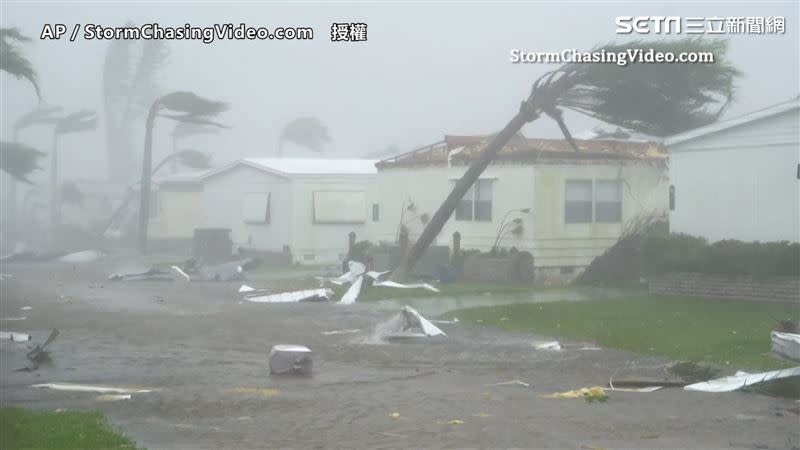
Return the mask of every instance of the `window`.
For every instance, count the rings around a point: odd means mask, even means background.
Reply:
[[[484,179],[476,182],[465,194],[460,201],[455,212],[455,220],[464,221],[492,221],[492,193],[493,189],[492,180]]]
[[[622,214],[622,195],[621,184],[618,180],[600,181],[595,181],[595,222],[604,223],[617,223],[621,222]]]
[[[565,186],[565,223],[620,223],[622,218],[622,193],[621,182],[617,180],[567,180]]]
[[[565,187],[565,223],[592,223],[592,181],[588,180],[567,180]]]
[[[254,224],[267,224],[271,223],[271,197],[270,193],[248,193],[244,195],[243,216],[244,222]]]
[[[378,222],[379,220],[379,204],[373,204],[372,207],[372,221],[374,222]]]

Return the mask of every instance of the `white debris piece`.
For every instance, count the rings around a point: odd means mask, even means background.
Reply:
[[[422,283],[404,284],[389,280],[384,281],[380,281],[373,283],[373,286],[379,287],[383,287],[402,288],[406,289],[423,288],[433,292],[439,293],[441,291],[433,286],[427,283]]]
[[[30,386],[34,388],[41,388],[59,391],[84,392],[89,392],[103,394],[123,394],[146,393],[152,392],[152,389],[140,389],[105,386],[84,385],[68,383],[47,383],[45,384],[37,384]]]
[[[108,402],[124,400],[130,400],[133,396],[130,394],[104,394],[96,397],[95,400],[99,402]]]
[[[547,342],[534,343],[534,347],[538,350],[544,350],[559,351],[563,349],[558,341],[549,341]]]
[[[255,296],[246,296],[245,299],[250,302],[261,303],[285,303],[298,302],[306,300],[320,300],[324,299],[328,301],[333,293],[332,289],[319,288],[317,289],[303,290]]]
[[[653,392],[662,388],[664,386],[650,386],[646,387],[626,388],[616,388],[612,386],[609,388],[611,391],[624,392],[645,393],[649,393]]]
[[[17,321],[26,320],[27,318],[23,316],[24,317],[13,317],[1,318],[0,320],[5,321]]]
[[[460,322],[458,318],[454,318],[451,320],[429,320],[433,323],[438,324],[456,324]]]
[[[342,297],[339,303],[347,305],[355,303],[357,299],[360,294],[363,282],[363,276],[359,276],[352,284]]]
[[[104,257],[104,253],[94,250],[88,250],[84,251],[67,254],[59,258],[59,261],[69,263],[86,263],[95,261]]]
[[[378,280],[380,278],[384,275],[389,273],[392,271],[384,271],[380,272],[374,271],[370,271],[366,272],[366,275],[374,280]]]
[[[404,306],[402,311],[407,323],[407,329],[415,326],[421,328],[423,332],[426,336],[435,336],[439,335],[446,336],[446,334],[414,309],[408,306]]]
[[[781,379],[800,376],[800,366],[792,368],[772,371],[754,374],[738,371],[735,375],[693,384],[685,386],[684,390],[691,391],[714,392],[731,392],[749,386],[765,382]]]
[[[169,269],[180,279],[186,281],[191,281],[191,277],[187,274],[179,267],[178,266],[172,265]]]
[[[25,342],[31,340],[31,335],[24,333],[12,332],[0,331],[0,340],[9,340],[13,342]]]
[[[349,271],[336,278],[327,280],[334,284],[339,286],[350,283],[354,283],[358,278],[366,272],[366,266],[362,263],[355,261],[349,261],[348,264]]]
[[[771,334],[771,350],[773,354],[783,358],[795,361],[800,361],[800,334],[787,333],[772,331]]]
[[[270,374],[288,374],[311,375],[313,363],[311,357],[312,353],[310,349],[304,346],[296,345],[274,345],[269,355],[269,360]]]
[[[358,329],[346,329],[342,330],[335,330],[323,332],[321,332],[321,335],[334,335],[353,334],[358,333],[362,330]]]
[[[241,293],[246,292],[250,292],[255,291],[255,289],[247,285],[244,285],[244,284],[239,288],[238,292]]]
[[[21,307],[21,310],[30,310],[33,308],[30,306],[25,306]]]

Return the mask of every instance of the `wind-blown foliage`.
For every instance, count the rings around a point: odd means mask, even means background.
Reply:
[[[55,133],[59,135],[64,134],[77,132],[88,131],[96,129],[97,123],[95,112],[90,110],[81,110],[63,117],[56,122]]]
[[[61,112],[62,108],[57,106],[40,106],[25,114],[15,121],[13,129],[17,132],[30,127],[38,125],[46,125],[55,124],[62,118],[56,114]]]
[[[593,63],[570,63],[545,74],[534,83],[529,97],[521,104],[520,109],[503,130],[496,134],[476,158],[431,219],[425,229],[392,276],[396,280],[406,279],[411,273],[412,267],[441,230],[454,211],[460,200],[506,144],[526,124],[536,120],[543,114],[555,120],[567,140],[577,152],[578,148],[564,121],[562,108],[570,109],[609,123],[654,136],[664,136],[685,131],[711,123],[719,117],[730,102],[734,92],[734,80],[740,73],[726,60],[727,45],[725,41],[696,38],[685,38],[646,43],[634,41],[623,44],[609,44],[593,50],[598,52],[617,53],[638,49],[642,51],[649,49],[677,55],[683,52],[708,52],[714,55],[714,63],[683,64],[630,62],[626,65]]]
[[[282,147],[285,142],[290,142],[307,148],[318,153],[322,152],[325,144],[332,141],[327,128],[317,117],[302,117],[290,121],[283,129],[279,138],[279,153],[282,153]]]
[[[108,48],[103,68],[104,125],[106,132],[106,150],[109,176],[115,179],[127,180],[130,174],[129,170],[132,164],[133,151],[130,133],[133,122],[142,117],[149,106],[158,95],[159,89],[156,76],[167,62],[168,54],[166,42],[158,40],[147,40],[142,43],[140,56],[134,63],[133,59],[134,41],[126,40],[113,40]],[[127,26],[132,26],[133,22],[128,22]]]
[[[217,115],[227,110],[228,106],[226,102],[209,100],[187,91],[178,91],[162,96],[158,101],[160,107],[178,113],[173,115],[161,114],[163,117],[167,117],[175,120],[196,123],[195,119],[208,120],[208,117]]]
[[[218,133],[218,129],[193,123],[185,122],[180,122],[176,124],[176,125],[171,134],[173,138],[181,138],[195,135],[204,134],[214,134]]]
[[[31,40],[20,33],[18,29],[14,28],[0,28],[0,70],[4,71],[18,78],[27,79],[33,86],[39,99],[41,99],[41,94],[39,85],[37,75],[30,61],[23,55],[21,51],[12,41],[21,42],[28,42]]]
[[[0,169],[16,179],[32,185],[32,183],[27,177],[35,170],[41,169],[38,164],[39,158],[46,156],[46,154],[25,145],[19,143],[2,141],[0,144]]]

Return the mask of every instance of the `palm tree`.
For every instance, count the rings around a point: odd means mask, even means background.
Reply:
[[[53,137],[53,149],[51,155],[50,183],[51,191],[50,206],[51,224],[54,230],[60,225],[61,220],[61,209],[58,166],[58,145],[59,139],[62,135],[67,134],[89,131],[96,129],[97,123],[95,112],[90,110],[81,110],[66,116],[58,120],[55,127]]]
[[[38,165],[38,158],[46,156],[44,153],[17,142],[10,142],[2,141],[0,144],[0,168],[15,179],[29,184],[33,184],[27,178],[33,171],[41,169]]]
[[[523,126],[545,115],[554,120],[574,150],[579,150],[562,117],[562,109],[570,109],[611,124],[647,134],[662,137],[712,123],[720,117],[733,96],[733,81],[740,74],[725,58],[727,43],[721,40],[707,40],[699,38],[644,43],[637,41],[621,44],[609,44],[593,50],[619,54],[633,48],[651,48],[658,52],[677,54],[683,52],[711,52],[717,60],[713,63],[687,64],[654,64],[631,62],[626,66],[612,64],[570,63],[545,74],[534,83],[529,97],[521,103],[519,111],[503,129],[495,135],[473,162],[431,219],[422,234],[391,276],[398,281],[407,279],[415,263],[439,233],[456,208],[460,200],[509,140],[518,133]]]
[[[321,153],[325,144],[331,142],[331,138],[327,129],[317,117],[302,117],[290,121],[283,129],[279,137],[278,146],[278,157],[283,157],[283,146],[287,141],[307,148],[317,153]]]
[[[0,70],[4,71],[16,77],[25,79],[31,83],[36,91],[37,96],[41,101],[41,94],[37,79],[37,75],[30,61],[23,56],[18,47],[10,41],[27,42],[31,40],[20,33],[19,29],[13,28],[0,28]]]
[[[156,40],[146,40],[141,43],[138,59],[132,55],[138,44],[133,40],[113,40],[106,53],[103,70],[104,125],[106,133],[106,148],[108,175],[112,180],[129,182],[132,175],[131,168],[134,162],[131,135],[132,125],[135,120],[142,119],[147,108],[159,94],[159,87],[156,81],[157,75],[166,64],[168,59],[168,50],[164,41]],[[128,22],[127,26],[132,26],[133,22]]]
[[[20,117],[14,124],[12,129],[13,143],[19,143],[19,135],[21,131],[27,128],[39,125],[48,125],[55,124],[59,119],[55,114],[60,111],[61,107],[52,107],[40,106]],[[25,177],[33,170],[38,168],[37,158],[45,154],[34,150],[19,154],[22,158],[3,158],[2,164],[11,166],[3,169],[10,173],[15,173],[21,176],[26,182],[30,183]],[[13,176],[9,181],[7,199],[7,211],[9,220],[7,224],[7,238],[13,243],[15,239],[18,218],[17,209],[18,196],[17,191],[17,181]],[[13,166],[15,161],[19,166]]]
[[[214,101],[203,98],[191,92],[179,91],[161,96],[153,102],[149,110],[146,122],[144,150],[140,190],[139,226],[138,231],[138,249],[141,254],[145,254],[147,250],[147,237],[150,207],[152,164],[152,134],[157,116],[168,118],[179,122],[197,125],[227,128],[211,119],[228,109],[228,105],[224,102]],[[169,111],[172,113],[166,113],[162,111]]]

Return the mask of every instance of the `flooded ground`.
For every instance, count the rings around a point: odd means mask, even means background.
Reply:
[[[508,333],[463,324],[441,325],[448,338],[419,344],[375,344],[374,327],[391,319],[401,305],[409,304],[430,318],[454,308],[524,301],[572,300],[610,295],[614,292],[546,291],[533,294],[383,301],[344,306],[332,304],[253,304],[239,301],[236,283],[110,282],[105,279],[108,265],[6,265],[2,270],[15,276],[2,281],[2,317],[26,316],[26,320],[2,321],[2,330],[32,333],[34,341],[43,341],[52,326],[62,331],[52,348],[53,365],[31,373],[14,371],[25,364],[26,343],[0,343],[2,405],[55,409],[100,409],[129,436],[148,449],[215,448],[606,448],[789,448],[800,445],[796,414],[786,411],[797,403],[748,393],[708,394],[666,389],[652,393],[612,393],[606,404],[588,404],[580,400],[554,400],[539,397],[555,392],[606,383],[610,377],[630,375],[661,376],[669,361],[615,350],[550,352],[535,350],[530,343],[543,336]],[[268,376],[267,354],[274,344],[301,344],[314,351],[314,375],[309,378],[277,378]],[[94,394],[34,389],[31,384],[64,382],[150,388],[155,392],[136,394],[129,401],[99,402]],[[493,385],[516,379],[532,384],[532,388]],[[360,330],[341,334],[325,334],[336,330]]]

